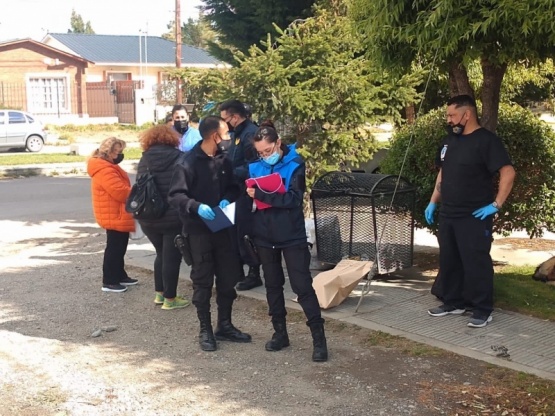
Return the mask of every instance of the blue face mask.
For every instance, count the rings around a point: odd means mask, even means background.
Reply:
[[[274,165],[279,161],[280,157],[279,151],[277,151],[273,153],[269,156],[262,159],[270,165]]]

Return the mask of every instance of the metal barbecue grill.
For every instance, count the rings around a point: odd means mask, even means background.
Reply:
[[[313,209],[318,259],[325,263],[336,264],[344,258],[374,261],[371,273],[377,274],[389,273],[412,266],[413,258],[413,216],[416,194],[416,188],[403,178],[391,175],[343,172],[331,172],[322,176],[315,182],[311,194]]]

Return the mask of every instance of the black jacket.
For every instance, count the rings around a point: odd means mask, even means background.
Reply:
[[[258,129],[258,126],[248,119],[247,119],[237,126],[236,125],[233,135],[232,144],[228,152],[228,156],[232,162],[233,172],[237,181],[242,184],[248,177],[248,164],[258,159],[258,157],[253,140],[254,135]]]
[[[305,180],[305,163],[295,150],[295,144],[282,148],[284,152],[281,160],[276,164],[272,166],[262,160],[249,164],[250,177],[255,178],[275,173],[280,173],[286,192],[282,194],[265,192],[255,186],[255,199],[269,204],[271,207],[254,211],[254,219],[253,234],[256,245],[267,247],[283,248],[299,245],[307,242],[303,206],[303,197],[306,189]]]
[[[185,155],[181,151],[169,145],[158,144],[153,146],[144,152],[138,164],[137,172],[137,176],[150,170],[151,174],[154,176],[156,185],[163,198],[167,200],[169,190],[175,164]],[[161,218],[149,220],[144,219],[139,221],[141,226],[154,227],[161,230],[180,228],[181,224],[177,211],[173,208],[169,206],[165,213]]]
[[[200,146],[202,142],[198,142],[175,167],[169,193],[169,202],[179,213],[183,226],[183,232],[190,234],[206,234],[211,232],[198,214],[198,209],[201,204],[205,204],[211,207],[217,206],[221,200],[226,199],[231,202],[235,201],[239,194],[239,188],[233,178],[231,162],[223,153],[219,152],[213,158],[206,155]]]

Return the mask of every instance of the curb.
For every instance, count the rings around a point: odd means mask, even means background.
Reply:
[[[87,175],[86,166],[86,162],[71,162],[69,163],[52,163],[46,164],[26,165],[0,166],[0,177],[38,176],[56,176],[72,174],[76,174]],[[123,161],[120,165],[127,173],[136,173],[138,162],[138,160],[130,160],[126,161]]]

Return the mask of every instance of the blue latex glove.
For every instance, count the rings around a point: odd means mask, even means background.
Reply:
[[[219,206],[222,210],[223,209],[229,205],[230,203],[227,199],[222,199],[224,200],[220,201]]]
[[[493,204],[489,204],[477,210],[476,210],[472,213],[474,217],[483,220],[487,217],[496,213],[499,211],[498,208],[494,207]]]
[[[215,218],[215,214],[211,207],[205,204],[201,204],[198,209],[198,215],[207,220],[212,220]]]
[[[425,210],[425,216],[426,222],[430,225],[434,223],[434,213],[436,209],[437,205],[436,203],[430,202]]]

